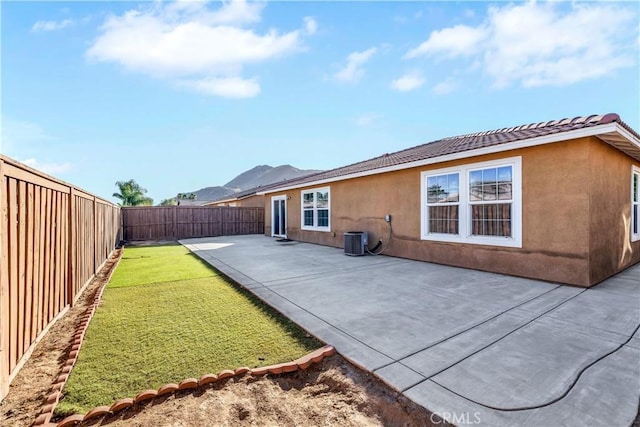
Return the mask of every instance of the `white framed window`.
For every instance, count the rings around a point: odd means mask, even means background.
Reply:
[[[426,177],[427,193],[427,212],[428,218],[427,227],[429,233],[437,233],[459,235],[459,208],[460,202],[459,191],[460,173],[456,171],[455,172],[438,175],[431,175]]]
[[[301,191],[301,229],[305,230],[322,231],[330,231],[330,187],[324,187],[308,190]]]
[[[492,161],[477,163],[448,168],[421,172],[421,190],[422,196],[421,211],[421,232],[423,240],[430,240],[514,247],[522,247],[522,215],[521,156]]]
[[[640,240],[640,167],[632,166],[631,187],[631,241],[636,241]]]

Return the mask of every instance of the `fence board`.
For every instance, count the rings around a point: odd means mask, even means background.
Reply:
[[[30,183],[26,183],[26,239],[25,237],[26,253],[25,266],[26,270],[25,291],[25,300],[24,309],[25,313],[23,339],[23,348],[27,348],[32,341],[31,332],[31,324],[33,316],[33,302],[32,298],[33,280],[33,238],[34,234],[33,225],[34,216],[33,211],[33,185]]]
[[[204,237],[212,237],[225,235],[258,234],[264,233],[264,208],[256,207],[210,207],[175,206],[171,207],[130,207],[122,208],[122,221],[123,239],[127,241],[150,240],[171,240]]]
[[[0,213],[4,220],[0,228],[1,242],[0,251],[0,400],[7,394],[9,384],[33,351],[34,346],[49,328],[78,297],[100,267],[110,256],[120,238],[120,208],[61,181],[0,155]]]
[[[51,274],[53,269],[50,256],[51,240],[51,229],[52,225],[51,216],[51,189],[44,189],[45,195],[44,214],[45,224],[45,231],[44,250],[42,255],[45,263],[44,270],[42,309],[42,323],[39,327],[43,328],[48,323],[49,303],[49,292],[51,280]]]
[[[19,278],[17,290],[18,298],[18,318],[16,327],[17,331],[17,350],[18,354],[24,354],[24,327],[26,310],[28,309],[25,305],[26,275],[25,271],[26,263],[25,257],[27,251],[26,242],[26,182],[18,181],[18,210],[19,242],[18,240],[20,258],[18,263],[19,269]]]
[[[59,268],[58,268],[60,261],[59,241],[58,224],[59,201],[58,192],[53,191],[52,194],[52,204],[51,208],[52,212],[51,221],[52,221],[51,234],[52,245],[51,246],[52,270],[49,294],[49,310],[47,322],[50,322],[56,312],[58,296],[59,291],[57,285],[59,282]]]
[[[41,259],[38,255],[40,252],[41,229],[40,192],[39,187],[34,186],[33,213],[33,266],[32,299],[32,307],[33,315],[31,321],[30,342],[35,340],[39,332],[38,325],[40,325],[41,320],[39,299],[40,297],[40,288],[41,282],[40,278],[41,266]]]
[[[55,269],[54,296],[54,305],[52,313],[54,316],[61,311],[65,304],[66,303],[60,299],[64,298],[64,286],[62,286],[63,278],[62,272],[66,267],[67,260],[64,258],[64,254],[62,250],[62,234],[63,226],[62,219],[63,195],[59,192],[55,192],[56,200],[55,229],[54,227],[56,244],[55,249],[56,262],[54,263]],[[53,317],[49,320],[53,320]]]
[[[45,265],[45,258],[41,255],[45,250],[46,220],[46,212],[44,206],[46,199],[46,194],[44,189],[40,187],[37,192],[39,195],[38,222],[39,228],[38,243],[38,260],[37,264],[38,268],[38,280],[37,278],[38,298],[36,308],[37,312],[36,331],[38,331],[42,328],[43,320],[43,307],[44,285],[44,280],[46,272]]]
[[[0,217],[4,220],[0,222],[0,267],[0,308],[0,397],[7,393],[9,385],[8,377],[10,373],[8,362],[9,358],[8,351],[10,344],[9,338],[10,338],[8,317],[9,309],[9,275],[7,266],[9,265],[9,225],[10,219],[8,211],[8,189],[7,180],[4,174],[4,163],[0,160]]]
[[[10,306],[7,316],[9,323],[10,344],[9,345],[9,370],[13,370],[16,364],[17,346],[17,340],[18,336],[17,332],[18,314],[18,283],[19,279],[18,262],[18,256],[15,242],[18,242],[18,211],[17,213],[18,204],[17,191],[18,187],[16,179],[9,179],[9,186],[8,190],[9,200],[8,206],[9,212],[9,238],[14,244],[10,245],[9,260],[10,269],[9,294]]]

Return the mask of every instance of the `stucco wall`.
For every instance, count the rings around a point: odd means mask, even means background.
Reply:
[[[271,235],[270,196],[288,195],[287,235],[290,239],[339,247],[343,247],[343,233],[350,231],[367,231],[370,235],[370,248],[381,238],[388,255],[496,272],[588,287],[618,268],[609,255],[608,248],[620,241],[619,230],[613,233],[615,237],[604,237],[598,234],[602,223],[611,224],[610,213],[600,212],[597,220],[589,217],[590,205],[594,203],[589,191],[595,180],[603,181],[603,177],[594,178],[592,162],[603,162],[617,171],[611,177],[621,189],[626,188],[627,199],[618,196],[615,203],[629,205],[630,159],[622,154],[614,167],[598,152],[609,149],[607,145],[594,138],[584,138],[564,142],[534,147],[348,180],[327,184],[331,190],[331,232],[301,231],[301,189],[269,194],[265,198],[265,235]],[[459,243],[447,243],[421,240],[420,173],[425,171],[509,157],[522,156],[522,232],[522,248],[515,248]],[[389,225],[383,220],[386,214],[392,214],[393,235],[389,243]],[[638,260],[639,251],[638,246],[626,265]],[[601,242],[598,251],[590,250],[590,241]],[[598,261],[599,267],[589,266],[590,257]]]
[[[226,201],[218,202],[213,202],[206,205],[208,206],[223,206],[246,207],[265,207],[264,196],[262,195],[253,195],[248,197],[237,200]]]
[[[254,195],[238,200],[237,202],[237,206],[246,207],[263,207],[265,206],[264,201],[264,196],[260,195]]]
[[[590,282],[596,283],[640,261],[640,241],[632,242],[630,238],[631,194],[631,183],[632,165],[640,166],[640,162],[635,161],[607,144],[593,138],[589,143],[590,199],[591,220],[590,225]]]

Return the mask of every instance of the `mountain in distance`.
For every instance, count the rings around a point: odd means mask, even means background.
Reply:
[[[319,172],[321,170],[302,170],[289,165],[283,165],[275,167],[267,165],[259,165],[240,174],[222,186],[216,186],[206,187],[196,191],[186,192],[189,193],[195,193],[197,202],[218,200],[224,198],[231,197],[236,193],[257,187],[272,184],[281,181],[300,177]]]
[[[309,175],[321,171],[317,170],[302,170],[289,165],[284,165],[273,167],[266,165],[261,165],[253,168],[239,175],[224,185],[225,187],[235,189],[238,191],[243,191],[260,186],[271,184],[282,181]]]

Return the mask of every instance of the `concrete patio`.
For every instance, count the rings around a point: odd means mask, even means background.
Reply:
[[[417,403],[457,425],[629,426],[638,412],[640,395],[640,264],[588,290],[532,280],[382,256],[348,257],[339,249],[296,242],[280,242],[263,236],[251,235],[184,240],[180,242],[210,264],[245,287],[320,339],[335,346],[339,353],[361,367],[370,371]]]

